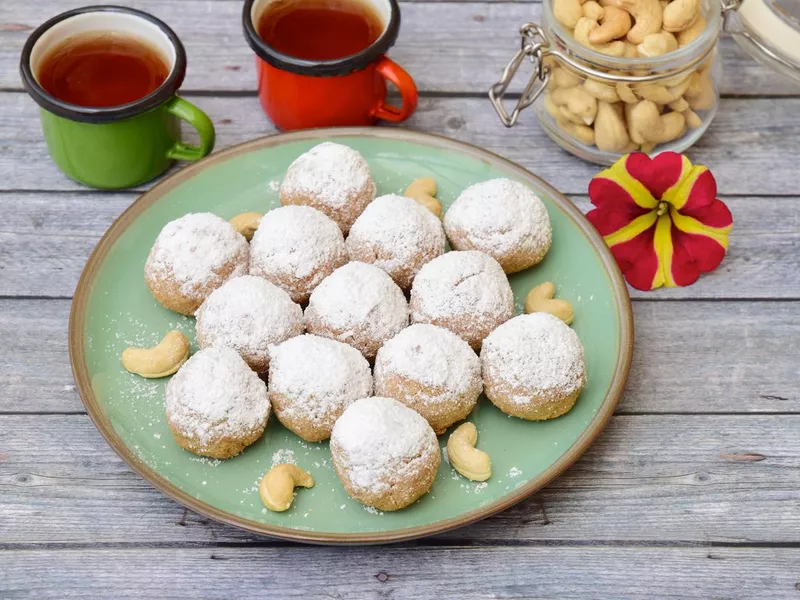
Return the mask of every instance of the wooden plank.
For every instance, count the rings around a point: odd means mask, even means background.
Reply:
[[[635,307],[635,354],[629,381],[619,411],[627,413],[699,413],[714,412],[737,413],[800,413],[800,367],[795,357],[800,356],[800,302],[636,302]],[[0,300],[0,412],[71,412],[83,410],[70,371],[67,342],[69,300]]]
[[[200,597],[207,598],[254,597],[289,599],[311,598],[420,600],[434,598],[486,599],[507,598],[676,598],[695,599],[718,598],[771,598],[776,600],[797,598],[797,565],[800,560],[799,549],[751,548],[510,547],[376,548],[222,548],[185,549],[104,549],[76,552],[43,550],[2,553],[4,576],[0,581],[0,594],[5,598],[37,598],[50,595],[55,589],[59,598],[111,597],[118,598],[163,597]]]
[[[96,192],[56,194],[39,192],[29,193],[0,193],[0,214],[5,215],[0,227],[0,296],[32,296],[63,297],[72,295],[86,260],[97,241],[112,222],[136,197],[130,193],[109,194]],[[800,243],[800,197],[774,198],[764,197],[726,198],[736,221],[729,254],[719,269],[688,288],[631,293],[638,298],[800,298],[800,256],[795,249]],[[591,208],[585,196],[574,196],[574,201],[584,212]]]
[[[518,27],[528,21],[541,21],[541,5],[537,3],[476,2],[472,3],[419,2],[403,4],[401,34],[390,55],[413,75],[422,91],[485,93],[518,47]],[[252,52],[245,42],[241,27],[241,3],[228,1],[186,0],[179,2],[164,2],[160,0],[130,0],[119,3],[151,12],[172,26],[184,43],[188,56],[188,68],[183,90],[254,91],[256,87]],[[10,2],[0,17],[0,89],[21,89],[18,66],[21,49],[30,32],[38,25],[66,8],[57,0],[46,0],[41,2]],[[755,62],[730,39],[724,39],[721,46],[724,64],[722,92],[729,95],[797,95],[800,91],[797,85]]]
[[[717,178],[720,194],[759,195],[784,195],[793,193],[796,173],[793,157],[796,150],[795,140],[800,136],[800,98],[783,99],[724,99],[719,113],[708,132],[688,153],[692,159],[711,168]],[[600,170],[598,166],[584,162],[561,150],[545,135],[532,112],[527,112],[517,127],[508,130],[502,126],[486,98],[444,98],[424,98],[416,114],[408,123],[409,128],[441,134],[486,148],[525,166],[567,194],[585,194],[590,178]],[[0,172],[5,174],[0,190],[81,190],[85,189],[63,176],[48,158],[39,127],[37,107],[27,95],[20,93],[0,93],[0,145],[14,150],[0,154]],[[217,145],[219,149],[273,132],[274,128],[261,113],[257,97],[196,97],[191,99],[210,114],[217,126]]]
[[[590,450],[571,469],[538,494],[507,511],[476,524],[439,536],[438,541],[479,540],[483,543],[570,541],[658,543],[679,540],[683,543],[767,543],[800,544],[800,442],[797,435],[800,415],[743,415],[735,416],[640,415],[615,417]],[[191,513],[158,492],[129,469],[105,443],[87,416],[0,415],[0,544],[227,543],[262,539]]]

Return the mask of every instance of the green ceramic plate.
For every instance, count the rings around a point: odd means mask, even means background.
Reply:
[[[394,541],[429,535],[472,522],[515,504],[549,482],[579,457],[596,437],[612,413],[627,378],[632,352],[632,316],[626,287],[612,257],[599,235],[568,200],[547,184],[516,165],[480,149],[440,137],[398,129],[362,128],[308,131],[267,137],[228,149],[180,171],[139,198],[111,227],[90,257],[77,289],[71,315],[70,347],[73,370],[84,405],[106,440],[141,476],[174,499],[207,516],[260,533],[302,541],[329,543],[361,543]],[[553,226],[553,247],[539,266],[510,277],[519,310],[528,289],[543,281],[555,281],[559,296],[572,302],[576,316],[573,326],[584,344],[588,382],[574,409],[563,417],[545,422],[529,422],[505,416],[483,397],[471,417],[479,431],[479,447],[491,454],[493,477],[480,485],[461,478],[443,461],[432,492],[406,510],[386,514],[369,510],[346,495],[332,468],[327,443],[307,444],[283,428],[273,416],[263,438],[237,457],[223,462],[199,458],[177,447],[166,425],[163,404],[164,380],[145,380],[124,371],[118,358],[127,345],[155,345],[167,330],[178,328],[193,339],[194,321],[166,311],[152,299],[143,281],[143,266],[151,245],[164,224],[189,212],[212,211],[227,219],[243,211],[265,212],[279,205],[277,187],[288,165],[301,153],[327,139],[353,146],[367,158],[381,194],[402,191],[415,177],[435,176],[443,204],[447,207],[467,185],[494,177],[510,177],[529,184],[545,200]],[[274,461],[284,462],[288,453],[317,479],[315,488],[301,491],[289,512],[275,513],[265,510],[258,495],[258,481]]]

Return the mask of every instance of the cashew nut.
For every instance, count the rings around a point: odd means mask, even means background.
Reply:
[[[653,101],[643,100],[631,109],[629,115],[629,127],[647,142],[658,144],[671,141],[679,137],[684,133],[686,121],[684,115],[678,112],[672,112],[661,115],[658,107]]]
[[[442,206],[440,201],[435,197],[437,190],[437,185],[435,179],[431,177],[425,177],[414,180],[406,189],[404,193],[405,196],[413,199],[426,208],[436,216],[440,218],[442,211]]]
[[[621,38],[627,34],[631,27],[631,18],[628,12],[614,6],[610,6],[605,8],[599,27],[593,28],[589,33],[589,41],[593,44],[603,44]]]
[[[553,102],[551,95],[548,91],[544,96],[544,107],[547,113],[557,121],[561,119],[560,107]]]
[[[584,16],[596,21],[601,21],[604,15],[604,8],[594,0],[589,0],[583,4],[583,16]]]
[[[588,79],[583,84],[584,90],[597,99],[612,103],[618,102],[620,99],[618,94],[614,86],[594,79]]]
[[[689,105],[687,101],[682,97],[681,97],[669,103],[667,106],[671,109],[677,112],[683,112],[689,109]]]
[[[473,481],[487,481],[491,476],[491,461],[488,454],[474,447],[477,441],[477,430],[474,424],[470,422],[465,422],[454,431],[450,436],[447,443],[447,452],[450,464],[461,475]]]
[[[676,98],[673,95],[665,86],[657,84],[649,84],[637,84],[634,90],[639,97],[657,103],[655,104],[663,105],[667,104]]]
[[[658,32],[661,28],[662,22],[662,9],[658,0],[616,0],[616,5],[620,8],[624,9],[634,17],[635,23],[631,29],[627,32],[627,40],[635,44],[641,44],[644,40],[645,36],[649,34]]]
[[[628,83],[622,82],[618,82],[616,85],[616,91],[619,97],[624,103],[628,104],[632,104],[636,103],[640,100],[634,93],[631,89]]]
[[[315,482],[312,476],[306,471],[293,464],[279,464],[272,467],[262,478],[259,487],[259,492],[263,503],[270,511],[281,512],[289,510],[294,498],[294,487],[299,486],[306,488],[312,488]]]
[[[692,129],[696,129],[702,126],[703,122],[701,118],[694,111],[687,107],[687,110],[681,111],[685,119],[687,126]]]
[[[676,37],[680,47],[686,46],[696,40],[707,28],[707,20],[701,15],[699,15],[693,24],[687,28],[677,33]]]
[[[570,29],[575,27],[579,19],[583,17],[583,11],[580,0],[554,0],[553,9],[553,13],[555,17],[561,24]]]
[[[573,30],[573,36],[577,42],[586,47],[601,53],[618,57],[623,56],[625,52],[625,43],[621,41],[615,41],[604,44],[593,44],[589,38],[591,32],[599,26],[597,22],[586,17],[581,17]]]
[[[553,91],[551,96],[554,103],[561,107],[566,107],[567,111],[580,118],[584,124],[589,125],[593,123],[597,112],[597,99],[590,94],[580,86],[568,89],[560,88]],[[572,120],[566,113],[564,117]]]
[[[581,77],[564,68],[552,68],[550,80],[554,83],[555,87],[562,88],[569,88],[577,86],[581,83]]]
[[[596,147],[602,151],[615,152],[620,152],[626,149],[630,145],[630,140],[622,117],[612,104],[603,101],[599,101],[597,115],[594,125],[595,141]]]
[[[121,358],[122,365],[126,370],[146,378],[159,378],[174,374],[185,363],[189,356],[190,346],[189,341],[183,333],[176,330],[169,331],[157,346],[150,348],[144,348],[130,347],[123,351]]]
[[[640,56],[647,57],[652,57],[659,56],[678,49],[678,43],[674,35],[666,31],[662,31],[657,33],[649,34],[645,37],[643,42],[636,47]]]
[[[570,135],[586,145],[594,145],[595,141],[594,136],[594,131],[591,127],[581,124],[577,124],[567,121],[557,119],[558,126]]]
[[[261,219],[263,215],[261,213],[253,212],[246,212],[235,216],[229,221],[233,227],[249,241],[251,240],[259,225]]]
[[[533,288],[527,295],[525,301],[525,313],[531,313],[542,312],[550,314],[562,320],[568,325],[572,323],[574,316],[574,312],[570,304],[566,301],[562,299],[554,299],[555,291],[555,285],[551,282],[545,282]]]
[[[663,11],[663,29],[670,32],[680,32],[692,26],[699,16],[700,10],[700,0],[673,0],[670,4],[665,7]]]
[[[683,95],[687,100],[690,106],[694,110],[707,110],[711,108],[716,100],[716,96],[712,82],[708,72],[702,73],[696,72],[693,75],[688,86],[685,90]]]
[[[623,56],[627,58],[638,58],[639,56],[637,45],[631,43],[626,41],[625,44],[625,50]]]

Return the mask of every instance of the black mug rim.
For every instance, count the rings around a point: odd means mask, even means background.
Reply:
[[[398,0],[386,0],[390,8],[389,20],[380,36],[369,46],[358,53],[337,59],[325,60],[312,60],[299,58],[282,53],[272,47],[262,40],[252,19],[252,8],[257,0],[245,0],[243,7],[242,20],[245,38],[248,44],[258,57],[276,68],[293,73],[308,76],[339,76],[362,70],[385,54],[395,44],[399,31],[401,18]]]
[[[146,12],[131,8],[113,5],[98,5],[81,7],[64,12],[48,20],[37,28],[28,38],[23,48],[20,60],[20,69],[23,85],[34,101],[47,111],[70,120],[91,123],[106,123],[127,119],[147,112],[159,106],[174,96],[183,82],[186,70],[186,52],[179,38],[171,28],[158,18]],[[175,61],[168,76],[161,86],[149,94],[131,103],[108,107],[87,107],[65,102],[47,92],[37,81],[30,63],[33,48],[42,36],[55,25],[74,16],[94,12],[112,12],[128,14],[146,20],[155,25],[167,36],[175,51]]]

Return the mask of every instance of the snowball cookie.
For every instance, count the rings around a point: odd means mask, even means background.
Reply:
[[[223,459],[237,455],[261,436],[266,426],[270,411],[270,406],[265,383],[247,365],[233,349],[221,347],[200,350],[185,363],[167,384],[165,398],[167,423],[177,443],[185,449],[202,456]]]
[[[320,211],[306,206],[285,206],[272,210],[263,216],[250,244],[250,274],[262,277],[286,291],[296,303],[306,303],[313,290],[323,279],[337,268],[349,262],[343,235],[338,226]]]
[[[196,340],[201,349],[222,346],[231,348],[238,352],[252,370],[266,374],[269,364],[268,346],[302,334],[304,330],[304,322],[301,307],[293,302],[286,292],[260,277],[245,275],[230,280],[212,293],[197,311]]]
[[[482,391],[481,367],[479,358],[466,342],[449,330],[429,324],[415,324],[405,329],[389,341],[378,351],[375,362],[375,395],[394,398],[416,411],[427,420],[437,434],[443,433],[450,425],[467,417],[474,407]]]
[[[376,193],[376,188],[369,166],[358,151],[340,144],[326,142],[316,146],[296,159],[289,167],[280,188],[280,198],[283,205],[308,205],[321,211],[337,223],[346,235],[351,226],[368,204],[374,200]]]
[[[410,303],[412,323],[430,323],[448,329],[466,341],[473,349],[478,350],[484,338],[499,325],[514,316],[514,302],[511,287],[500,265],[490,256],[478,251],[455,251],[446,253],[423,266],[413,284]]]
[[[230,223],[211,213],[190,213],[167,224],[159,234],[148,256],[145,267],[145,281],[155,299],[167,309],[186,315],[192,315],[209,294],[230,278],[245,274],[248,270],[249,246],[246,240]]]
[[[379,397],[361,399],[350,405],[334,425],[330,445],[334,468],[347,493],[360,502],[384,511],[398,510],[408,506],[430,490],[440,463],[440,450],[436,435],[426,420],[417,413],[394,399]]]
[[[348,406],[358,399],[371,396],[373,388],[373,380],[369,364],[358,350],[342,342],[318,336],[305,334],[270,347],[269,394],[271,404],[279,421],[289,430],[308,442],[318,442],[329,438],[335,422]]]
[[[409,289],[416,274],[424,264],[444,253],[446,240],[440,220],[426,208],[412,199],[391,194],[379,197],[370,204],[352,226],[347,241],[347,249],[351,260],[374,264],[388,273],[403,290]]]
[[[384,271],[373,265],[360,262],[352,262],[339,268],[321,282],[311,295],[305,315],[307,329],[310,333],[337,340],[355,347],[369,360],[374,359],[376,353],[383,343],[408,326],[408,305],[402,291]]]
[[[536,193],[522,183],[508,179],[495,179],[475,184],[465,189],[447,211],[444,218],[444,227],[451,246],[458,250],[479,250],[488,254],[498,261],[506,273],[521,271],[540,262],[551,247],[552,233],[549,217],[543,202]]]
[[[515,317],[499,327],[485,339],[481,352],[481,358],[485,394],[496,406],[509,415],[531,420],[542,420],[554,418],[566,413],[572,408],[586,382],[586,374],[583,355],[583,347],[576,333],[561,320],[547,313],[534,313]]]

